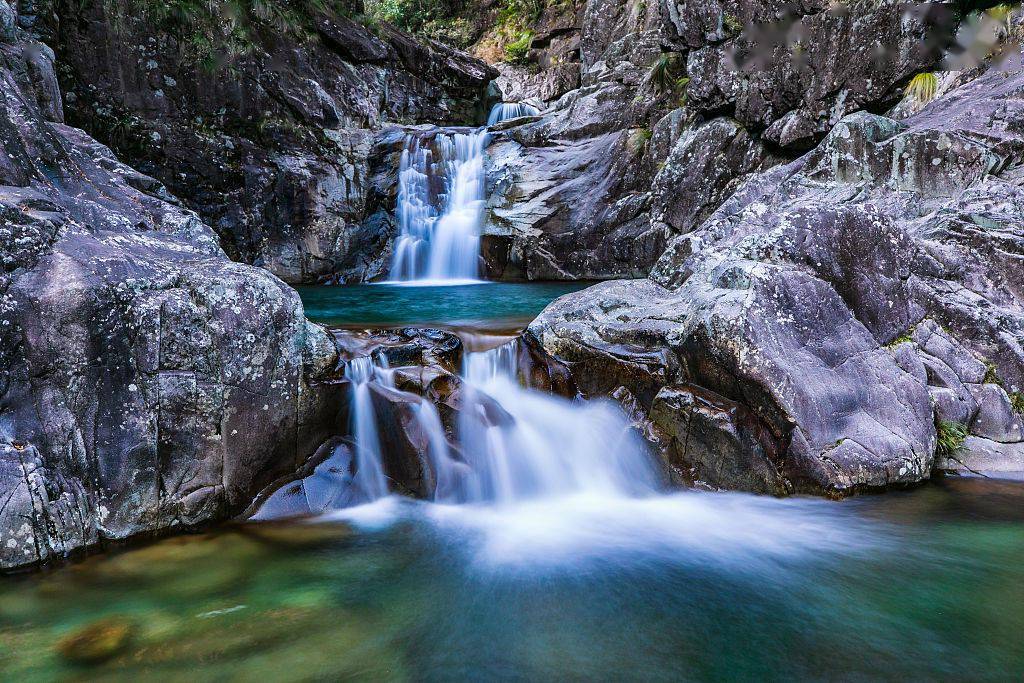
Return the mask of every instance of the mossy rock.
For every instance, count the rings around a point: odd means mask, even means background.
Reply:
[[[96,664],[107,660],[124,651],[131,642],[134,629],[133,625],[129,620],[118,617],[109,617],[82,627],[59,641],[56,646],[57,650],[64,659],[77,664]]]

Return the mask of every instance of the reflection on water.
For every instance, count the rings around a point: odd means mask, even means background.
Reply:
[[[434,505],[389,498],[318,523],[243,525],[89,559],[51,573],[0,582],[0,673],[12,680],[177,678],[192,680],[372,680],[555,679],[644,680],[956,678],[1003,680],[1024,677],[1024,484],[952,480],[910,492],[835,502],[812,499],[770,499],[737,494],[685,493],[609,504],[583,496],[515,504],[502,510]]]
[[[582,289],[593,283],[579,282],[516,283],[488,283],[474,285],[413,287],[389,284],[345,286],[300,287],[299,291],[308,317],[314,321],[332,325],[360,328],[410,325],[425,326],[431,325],[488,330],[517,330],[525,327],[548,303],[562,295]]]

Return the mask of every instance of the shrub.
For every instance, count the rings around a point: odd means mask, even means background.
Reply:
[[[954,457],[963,450],[965,441],[967,436],[967,429],[965,425],[959,423],[943,420],[936,421],[937,437],[936,454],[945,457]]]
[[[505,45],[505,55],[508,62],[515,64],[522,64],[526,62],[528,54],[533,38],[533,33],[527,30],[516,40]]]

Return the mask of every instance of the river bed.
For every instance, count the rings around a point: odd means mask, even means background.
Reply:
[[[237,525],[92,558],[47,574],[6,580],[0,587],[0,667],[8,680],[99,679],[266,680],[589,680],[940,679],[1007,680],[1024,677],[1024,484],[965,479],[927,485],[914,491],[835,502],[805,498],[783,500],[739,494],[682,493],[621,502],[581,497],[519,504],[503,509],[418,503],[392,497],[334,515],[325,521]],[[91,624],[125,630],[125,638],[98,663],[72,663],[73,637]]]

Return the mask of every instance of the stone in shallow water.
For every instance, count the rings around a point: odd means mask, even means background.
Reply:
[[[92,623],[74,632],[57,643],[56,647],[61,656],[71,662],[81,664],[95,664],[108,660],[126,649],[131,641],[134,629],[133,625],[129,620],[119,617],[110,617]]]

